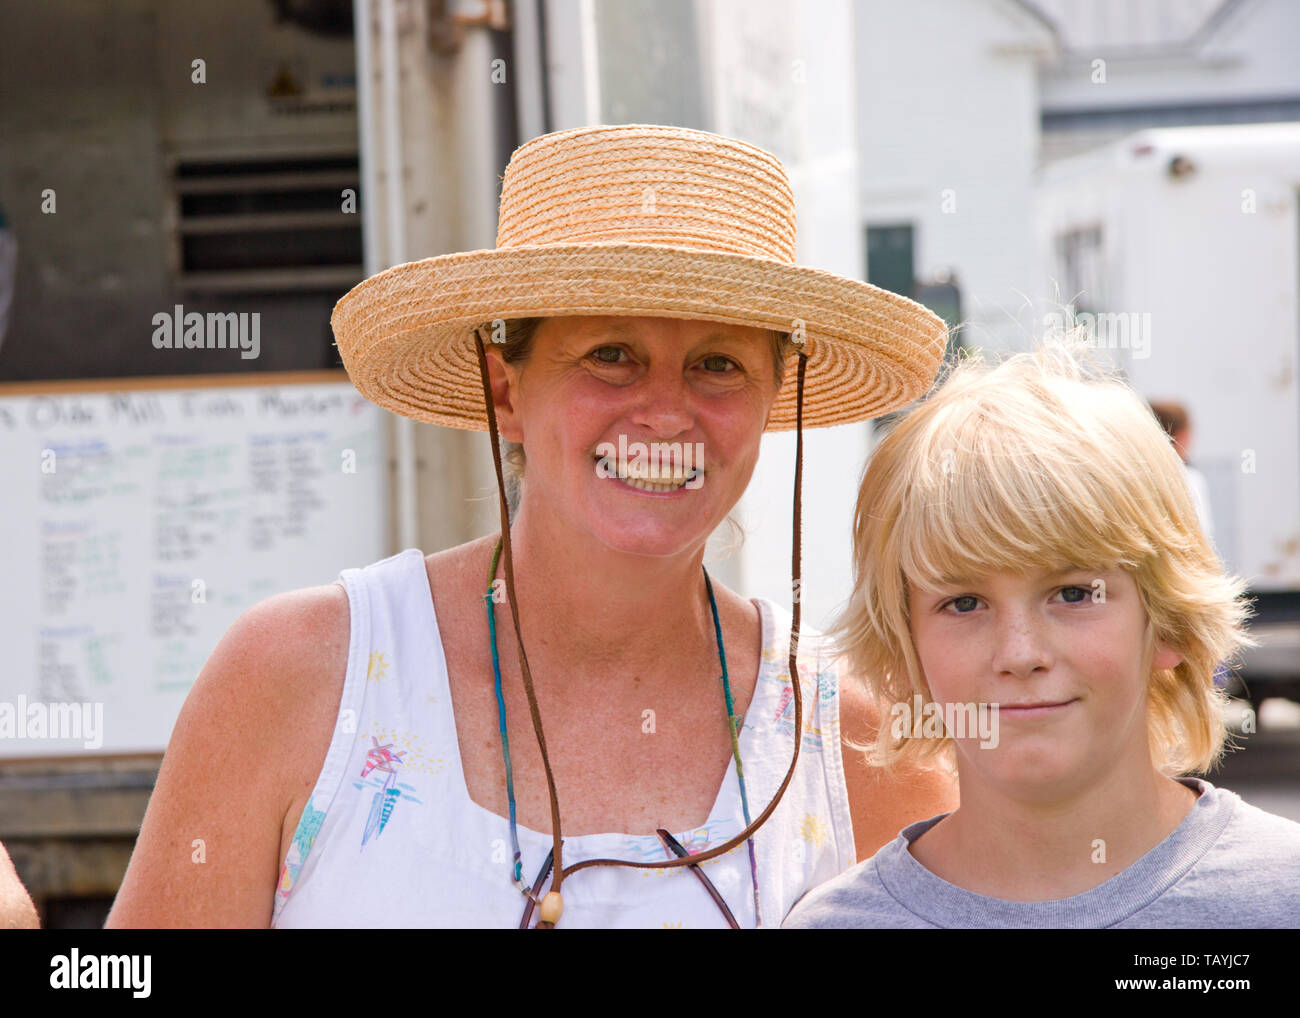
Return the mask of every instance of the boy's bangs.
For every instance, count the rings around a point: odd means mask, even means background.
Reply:
[[[947,589],[995,571],[1022,573],[1038,569],[1053,571],[1070,566],[1101,571],[1121,564],[1132,568],[1149,548],[1149,540],[1128,511],[1135,509],[1116,470],[1114,450],[1110,455],[1083,428],[1063,438],[1060,429],[1013,427],[1010,419],[1018,408],[962,407],[950,407],[943,428],[944,448],[924,441],[902,494],[897,537],[900,571],[927,589]]]

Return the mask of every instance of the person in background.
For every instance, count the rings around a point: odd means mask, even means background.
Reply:
[[[1165,431],[1169,435],[1180,458],[1201,526],[1211,544],[1215,544],[1208,485],[1204,474],[1189,462],[1189,451],[1192,431],[1188,412],[1182,404],[1175,401],[1151,401],[1148,405]],[[1230,676],[1225,666],[1221,664],[1215,669],[1214,680],[1216,687],[1221,689],[1227,686]]]
[[[1208,484],[1203,473],[1190,463],[1189,452],[1192,431],[1188,412],[1182,404],[1175,401],[1150,401],[1149,406],[1159,422],[1171,439],[1178,454],[1184,465],[1184,470],[1202,527],[1210,541],[1214,544],[1214,535]]]

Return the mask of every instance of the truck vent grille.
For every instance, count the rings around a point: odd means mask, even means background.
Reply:
[[[359,166],[356,154],[341,156],[177,162],[172,178],[176,204],[174,261],[181,289],[191,293],[290,291],[340,291],[364,279],[359,197],[352,198],[356,212],[343,211],[345,188],[359,196]]]

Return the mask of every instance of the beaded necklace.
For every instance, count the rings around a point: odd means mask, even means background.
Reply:
[[[495,690],[506,775],[510,830],[513,852],[513,880],[523,895],[536,901],[536,894],[522,879],[522,856],[518,839],[512,765],[509,751],[505,709],[496,637],[493,590],[502,543],[499,538],[493,556],[487,591],[485,595],[493,663]],[[745,826],[751,825],[749,808],[738,741],[740,722],[734,712],[734,703],[730,688],[719,615],[709,574],[702,565],[714,625],[715,635],[722,672],[721,678]],[[747,840],[755,907],[755,917],[759,916],[759,896],[754,841],[752,835]]]

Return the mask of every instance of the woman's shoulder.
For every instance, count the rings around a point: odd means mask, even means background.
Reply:
[[[806,614],[801,611],[796,648],[800,672],[810,679],[819,675],[819,684],[838,687],[844,666],[826,634],[807,619]],[[792,609],[781,603],[762,596],[756,596],[751,599],[758,610],[762,625],[762,653],[766,663],[787,663],[794,626]]]
[[[270,919],[270,893],[285,846],[287,818],[315,779],[327,749],[345,676],[349,630],[347,594],[338,587],[312,587],[276,594],[245,609],[222,636],[191,688],[174,726],[136,846],[107,925],[111,926],[214,925],[259,926]],[[200,877],[186,855],[175,852],[176,830],[201,830],[229,849],[215,853]]]
[[[334,727],[347,671],[350,633],[350,605],[346,590],[338,582],[281,592],[260,601],[243,611],[220,640],[191,693],[192,706],[202,717],[215,709],[228,721],[232,703],[246,706],[237,712],[243,721],[232,727],[245,738],[280,747],[286,766],[297,760],[305,764],[304,781],[313,764],[319,764],[329,734]]]
[[[346,664],[350,629],[350,609],[347,591],[336,582],[282,592],[255,603],[240,615],[227,632],[219,649],[250,666],[243,674],[254,680],[274,674],[277,687],[284,693],[292,693],[297,684],[312,690],[322,682],[335,678],[341,683]]]
[[[407,604],[410,598],[431,597],[435,605],[439,628],[446,629],[445,622],[465,609],[466,605],[477,606],[485,588],[497,534],[489,534],[464,543],[429,553],[415,547],[409,547],[385,558],[341,572],[341,580],[329,586],[306,589],[281,596],[301,598],[317,614],[316,618],[328,629],[341,628],[346,653],[350,609],[348,589],[368,588],[372,594],[382,592],[393,603]],[[504,582],[504,564],[498,564],[498,583]],[[293,611],[292,605],[284,604],[283,609]]]
[[[311,711],[309,716],[320,723],[320,732],[332,729],[340,704],[349,661],[352,607],[348,586],[340,580],[329,584],[298,589],[273,596],[253,606],[237,621],[235,639],[256,655],[267,654],[285,665],[276,669],[287,693]],[[428,554],[414,547],[353,570],[344,570],[344,578],[355,587],[361,575],[376,575],[383,571],[386,579],[370,581],[390,588],[393,595],[430,597],[435,602],[440,623],[454,622],[453,615],[465,592],[478,592],[486,581],[485,552],[490,557],[493,540],[491,536]],[[414,595],[409,570],[415,561],[422,567],[419,595]]]
[[[347,592],[341,584],[333,583],[284,591],[266,598],[245,609],[227,630],[208,659],[188,697],[182,723],[173,734],[173,741],[210,728],[225,731],[236,745],[260,747],[254,755],[275,764],[285,778],[283,807],[287,807],[313,779],[324,757],[337,716],[347,672],[350,634],[350,606]]]

